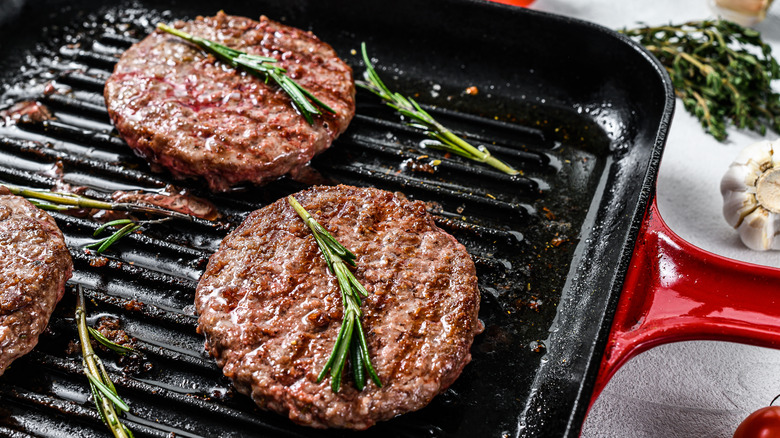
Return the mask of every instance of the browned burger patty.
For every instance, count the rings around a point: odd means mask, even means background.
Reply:
[[[346,129],[355,112],[355,89],[351,68],[338,58],[334,50],[309,32],[283,25],[263,17],[258,21],[220,13],[216,16],[175,23],[174,27],[248,53],[276,58],[289,76],[335,110],[335,114],[325,112],[310,125],[293,107],[289,97],[276,84],[230,67],[193,45],[175,36],[157,30],[125,52],[105,86],[104,93],[109,114],[119,132],[136,153],[154,164],[163,166],[178,177],[204,176],[213,191],[223,191],[241,182],[263,184],[307,164],[314,155],[328,148],[333,140]]]
[[[383,384],[382,389],[369,382],[362,392],[355,389],[347,367],[341,389],[337,394],[330,389],[330,377],[316,381],[331,352],[343,319],[342,302],[336,279],[329,272],[311,232],[284,198],[252,214],[221,243],[221,247],[212,257],[196,291],[196,308],[199,315],[199,330],[206,334],[207,348],[240,392],[251,396],[260,407],[288,415],[295,422],[309,426],[364,429],[382,420],[422,408],[454,381],[471,358],[469,350],[475,335],[483,329],[478,317],[480,297],[473,262],[463,246],[436,225],[421,202],[412,202],[385,191],[345,186],[329,187],[321,186],[297,193],[294,197],[345,246],[357,255],[355,275],[371,295],[362,302],[363,319],[371,360]]]
[[[66,281],[71,277],[72,261],[62,234],[51,217],[22,198],[13,195],[4,187],[0,186],[0,376],[13,360],[29,352],[37,343],[39,335],[43,332],[56,305],[62,297]]]

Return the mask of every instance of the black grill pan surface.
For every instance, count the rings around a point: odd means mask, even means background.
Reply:
[[[382,76],[392,89],[414,97],[446,124],[522,171],[516,178],[421,146],[422,137],[369,94],[358,92],[357,114],[346,133],[311,164],[322,180],[394,190],[427,203],[438,224],[463,242],[476,262],[482,299],[480,316],[486,327],[472,347],[473,359],[458,380],[424,409],[375,426],[366,433],[375,436],[577,436],[583,420],[637,230],[654,189],[655,177],[673,107],[672,89],[661,67],[641,48],[609,30],[575,20],[484,2],[464,0],[336,1],[225,1],[218,5],[228,13],[257,18],[260,14],[313,32],[336,49],[360,77],[364,68],[357,51],[364,40]],[[207,261],[223,237],[250,212],[308,185],[286,177],[263,188],[248,187],[215,197],[197,180],[178,181],[152,170],[127,147],[110,124],[102,98],[102,86],[121,52],[151,31],[156,23],[216,14],[212,2],[160,0],[106,4],[97,1],[21,0],[4,3],[0,20],[0,110],[22,101],[35,101],[49,109],[55,118],[0,127],[0,181],[46,189],[66,184],[107,200],[115,190],[162,190],[170,183],[213,202],[225,216],[226,227],[216,228],[203,223],[170,223],[154,226],[119,243],[102,258],[82,249],[100,223],[93,219],[53,214],[66,236],[75,264],[73,279],[37,348],[0,376],[0,436],[105,436],[107,432],[92,404],[79,353],[71,347],[77,338],[73,316],[76,285],[84,287],[91,324],[110,317],[134,340],[142,358],[131,361],[100,352],[120,392],[132,407],[126,421],[137,436],[235,437],[242,436],[338,436],[358,433],[314,430],[296,426],[283,417],[257,409],[249,398],[236,393],[203,349],[203,338],[195,332],[194,289]]]

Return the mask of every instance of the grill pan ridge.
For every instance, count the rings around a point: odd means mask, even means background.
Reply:
[[[637,46],[605,29],[579,21],[478,1],[396,1],[391,9],[372,1],[290,2],[268,0],[251,6],[230,0],[221,5],[227,13],[257,18],[260,14],[313,32],[336,49],[358,75],[364,70],[355,49],[365,40],[383,78],[393,88],[417,99],[438,118],[524,172],[516,178],[420,147],[421,137],[368,94],[359,92],[357,114],[347,132],[311,164],[326,180],[398,191],[428,204],[438,224],[465,244],[477,265],[482,301],[480,316],[486,327],[472,348],[473,360],[458,380],[426,408],[373,427],[368,433],[380,436],[576,436],[583,419],[636,233],[650,197],[673,105],[670,85],[658,65]],[[68,351],[76,336],[73,317],[75,285],[84,286],[91,325],[101,317],[117,318],[145,358],[138,367],[102,352],[119,392],[132,407],[126,423],[139,436],[342,436],[351,432],[310,430],[256,408],[249,398],[236,393],[204,350],[193,308],[194,289],[208,259],[228,230],[201,223],[156,225],[119,243],[100,263],[80,247],[100,224],[92,220],[54,213],[74,256],[75,270],[69,287],[38,347],[0,376],[0,436],[107,436],[92,405],[79,354]],[[55,118],[0,127],[0,181],[46,189],[62,183],[86,188],[86,195],[106,199],[113,190],[160,189],[171,183],[215,203],[232,228],[253,210],[308,185],[285,177],[267,186],[212,196],[199,181],[173,181],[167,173],[155,173],[130,151],[111,126],[102,99],[102,87],[120,52],[152,30],[154,23],[214,14],[207,2],[126,2],[108,7],[94,1],[28,0],[1,22],[0,34],[9,44],[0,47],[1,110],[18,101],[34,100],[50,109]],[[431,174],[428,162],[435,157],[443,162]],[[472,85],[479,90],[475,96],[464,93]]]

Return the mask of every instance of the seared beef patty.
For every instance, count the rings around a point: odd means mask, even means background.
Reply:
[[[242,182],[263,184],[307,164],[314,155],[328,148],[333,140],[346,129],[355,111],[355,90],[351,68],[338,58],[334,50],[309,32],[283,25],[263,17],[259,21],[227,15],[220,12],[217,16],[175,23],[173,27],[248,53],[276,58],[289,76],[335,110],[335,114],[325,112],[310,125],[295,109],[286,93],[272,81],[266,84],[263,79],[241,70],[236,70],[180,38],[157,30],[124,53],[106,84],[104,93],[109,114],[119,132],[136,153],[154,164],[163,166],[179,177],[202,176],[213,191],[222,191]]]
[[[0,186],[0,376],[12,361],[33,349],[46,326],[55,306],[62,297],[66,281],[71,277],[72,261],[61,232],[51,217],[22,198],[13,195],[4,187]]]
[[[199,315],[199,330],[206,335],[207,349],[240,392],[251,396],[259,406],[288,415],[295,422],[309,426],[363,429],[402,413],[420,409],[451,384],[471,358],[469,350],[475,335],[483,329],[478,317],[480,299],[474,265],[466,249],[450,235],[437,227],[422,202],[412,202],[382,190],[344,186],[328,187],[322,185],[293,195],[341,243],[357,255],[355,275],[371,294],[362,304],[364,326],[371,359],[384,387],[379,388],[369,381],[362,392],[355,389],[348,366],[339,392],[333,393],[329,376],[317,384],[316,379],[329,357],[343,320],[342,301],[335,276],[331,275],[310,230],[284,198],[254,212],[222,242],[220,248],[211,258],[196,292],[196,308]]]

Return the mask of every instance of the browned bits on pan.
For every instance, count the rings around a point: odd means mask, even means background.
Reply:
[[[420,172],[432,174],[436,173],[436,168],[433,164],[433,162],[425,162],[420,159],[424,157],[419,157],[416,159],[408,159],[402,162],[402,168],[413,172]]]
[[[141,311],[144,305],[143,303],[135,299],[132,299],[132,300],[125,304],[125,309],[129,311]]]
[[[108,258],[101,256],[97,256],[99,257],[93,257],[89,259],[89,265],[93,267],[103,267],[107,265],[109,260]]]
[[[558,247],[559,246],[563,243],[567,241],[568,241],[568,239],[563,237],[557,236],[551,240],[550,245],[554,247]]]
[[[119,319],[115,317],[101,317],[98,322],[95,329],[101,333],[113,343],[124,346],[132,347],[132,340],[128,334],[122,329]]]

